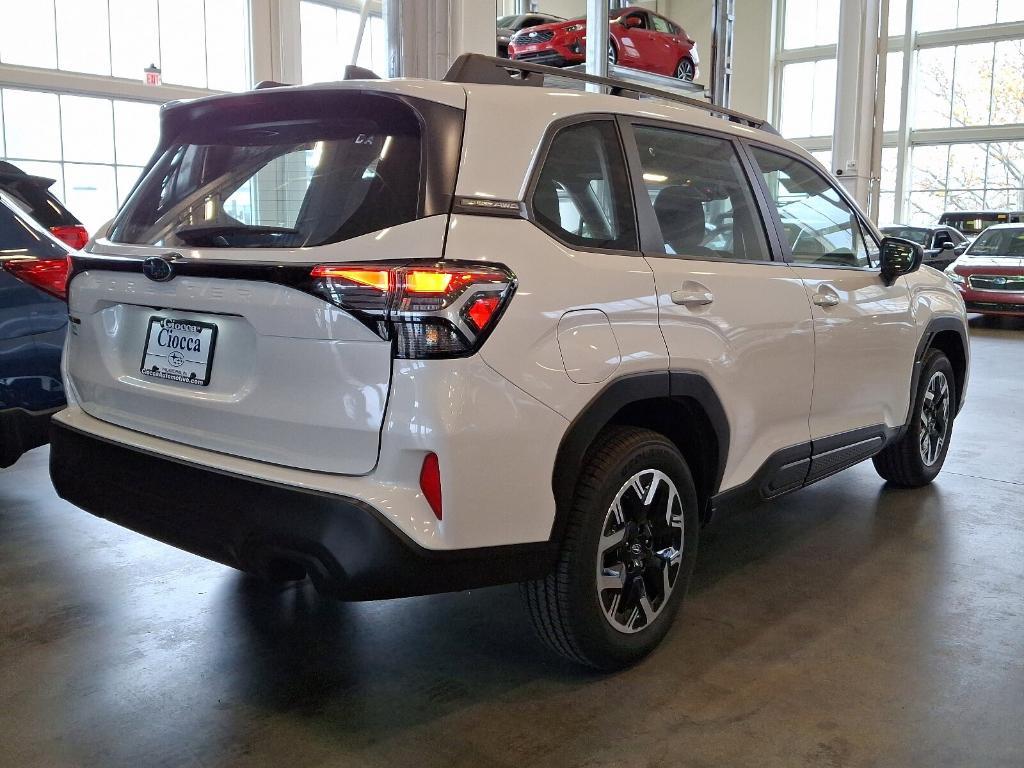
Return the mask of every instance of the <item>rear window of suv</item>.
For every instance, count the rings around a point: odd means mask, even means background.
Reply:
[[[250,248],[293,248],[333,243],[414,220],[421,215],[424,184],[421,171],[424,140],[418,113],[402,100],[374,94],[306,92],[255,96],[225,103],[186,122],[155,160],[117,218],[109,236],[113,242],[144,245]]]

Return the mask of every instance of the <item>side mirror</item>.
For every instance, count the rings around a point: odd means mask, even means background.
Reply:
[[[952,241],[947,241],[941,245],[941,250],[948,251],[955,250],[955,245]]]
[[[892,285],[899,276],[914,272],[920,267],[924,254],[922,246],[906,239],[891,237],[885,237],[881,242],[880,255],[881,278],[886,285]]]

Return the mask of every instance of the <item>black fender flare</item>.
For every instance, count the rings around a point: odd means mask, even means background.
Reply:
[[[946,331],[954,331],[960,336],[966,360],[969,368],[969,340],[967,328],[961,319],[948,316],[932,318],[928,324],[918,343],[915,356],[911,382],[911,391],[910,402],[905,422],[899,433],[899,438],[903,435],[908,427],[916,407],[917,392],[925,355],[931,347],[937,334]],[[962,408],[966,393],[966,387],[958,387],[957,398],[957,413]],[[965,371],[964,380],[968,377]]]
[[[728,455],[730,430],[725,410],[713,386],[701,373],[690,371],[671,371],[663,370],[626,375],[612,380],[585,406],[571,423],[563,437],[557,453],[552,479],[552,488],[556,504],[556,512],[551,533],[551,540],[560,541],[564,533],[569,508],[586,453],[596,437],[618,412],[629,405],[648,400],[684,398],[692,400],[700,407],[710,423],[718,443],[718,464],[711,490],[712,496],[719,491]]]

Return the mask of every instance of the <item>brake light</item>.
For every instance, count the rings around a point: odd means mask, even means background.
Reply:
[[[25,258],[23,259],[12,259],[3,263],[4,269],[11,274],[24,282],[49,294],[66,301],[66,293],[67,281],[70,268],[70,259],[45,259]]]
[[[88,233],[84,226],[80,225],[66,225],[51,227],[50,231],[55,237],[76,250],[82,249],[87,243],[89,239]]]
[[[409,263],[398,266],[355,264],[318,265],[310,271],[313,292],[353,315],[382,338],[394,340],[396,357],[418,359],[466,356],[476,351],[493,328],[515,289],[515,277],[504,266],[459,262]]]
[[[430,453],[425,456],[421,469],[420,478],[420,486],[424,496],[438,520],[442,520],[442,503],[441,482],[438,457],[434,453]]]

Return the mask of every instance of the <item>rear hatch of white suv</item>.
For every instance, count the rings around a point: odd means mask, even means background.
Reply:
[[[365,474],[376,465],[397,339],[385,325],[395,295],[394,276],[403,264],[441,259],[459,158],[466,95],[462,87],[440,84],[411,86],[400,82],[271,89],[171,105],[163,109],[160,146],[111,227],[74,261],[69,290],[71,330],[66,367],[73,398],[88,415],[125,428],[233,456],[329,473]]]

